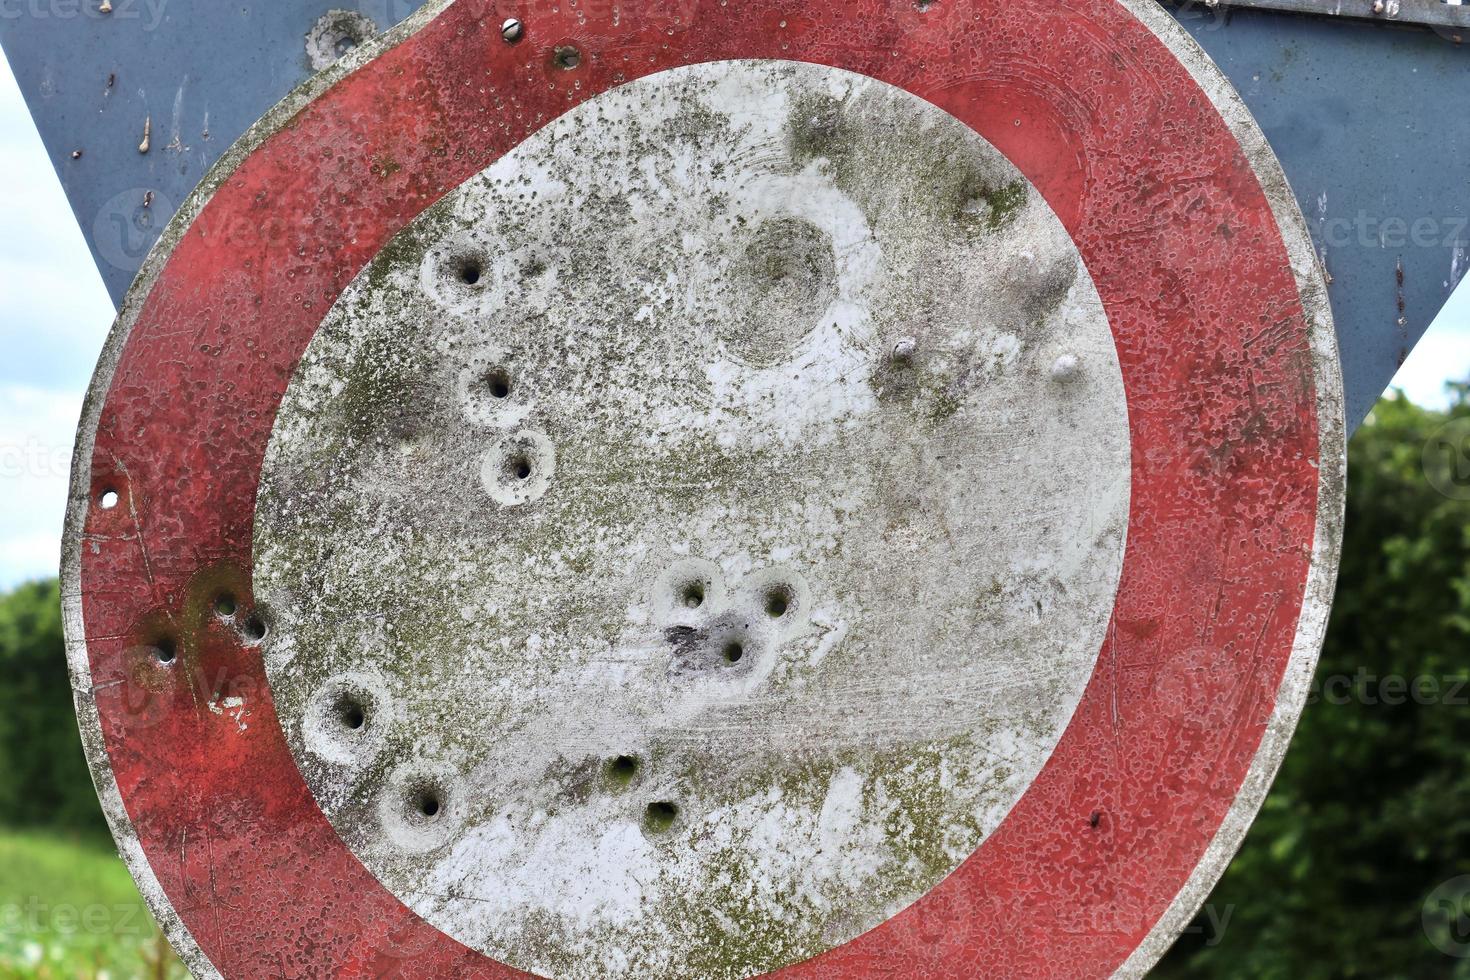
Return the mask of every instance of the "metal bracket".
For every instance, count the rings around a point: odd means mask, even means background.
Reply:
[[[1191,0],[1191,4],[1213,9],[1224,6],[1263,9],[1330,17],[1354,18],[1431,26],[1451,29],[1450,37],[1458,43],[1463,39],[1457,32],[1470,32],[1470,5],[1456,0]]]

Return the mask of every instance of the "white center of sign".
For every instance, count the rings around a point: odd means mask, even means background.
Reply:
[[[1124,388],[1106,315],[1074,244],[1046,202],[990,144],[930,103],[868,78],[801,63],[732,62],[670,70],[594,98],[552,123],[420,218],[360,275],[330,312],[297,371],[274,427],[256,516],[256,593],[275,618],[265,656],[278,712],[300,768],[331,823],[384,885],[439,929],[501,961],[549,977],[742,977],[776,969],[849,941],[914,902],[959,866],[999,824],[1054,750],[1096,665],[1120,575],[1129,505],[1130,449]]]

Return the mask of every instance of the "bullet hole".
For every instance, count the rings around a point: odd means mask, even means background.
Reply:
[[[257,614],[250,614],[242,625],[241,632],[247,642],[256,643],[263,641],[267,634],[267,628],[263,619]]]
[[[556,466],[555,451],[545,434],[533,432],[521,432],[505,438],[485,454],[481,466],[481,484],[494,501],[504,506],[519,506],[540,498],[550,489]]]
[[[790,610],[793,599],[792,591],[784,586],[779,586],[767,591],[765,598],[765,610],[768,616],[773,619],[780,619],[786,616]]]
[[[494,369],[484,377],[484,386],[486,391],[492,399],[501,400],[508,398],[512,392],[512,383],[509,373],[502,369]]]
[[[334,706],[334,712],[338,721],[344,729],[351,731],[361,731],[367,726],[367,712],[365,707],[359,699],[351,695],[343,695]]]
[[[223,593],[216,597],[214,605],[215,611],[218,616],[225,619],[232,618],[237,611],[238,606],[235,597],[229,593]]]
[[[1099,827],[1102,819],[1102,813],[1099,811],[1094,811],[1091,815],[1089,822],[1091,827],[1095,829]]]
[[[377,24],[364,15],[343,10],[334,10],[320,18],[306,37],[306,53],[313,70],[320,71],[378,34]]]
[[[99,506],[104,510],[110,510],[116,508],[120,502],[120,494],[115,490],[109,489],[102,492],[99,498]]]
[[[177,659],[177,642],[173,637],[164,636],[154,640],[152,651],[155,658],[160,664],[168,665],[174,663]]]
[[[616,785],[626,785],[632,782],[640,770],[640,762],[637,757],[626,755],[621,755],[610,761],[607,765],[607,776]]]
[[[411,796],[410,805],[416,815],[423,819],[431,821],[439,817],[443,809],[443,803],[441,795],[437,789],[425,787],[418,790]]]
[[[574,70],[582,64],[582,53],[574,46],[567,45],[556,47],[554,55],[554,60],[557,67],[563,70]]]
[[[691,582],[682,590],[681,601],[685,608],[693,610],[702,607],[706,600],[706,591],[703,582]]]
[[[517,43],[524,37],[525,29],[523,22],[515,18],[509,18],[503,22],[501,33],[503,39],[506,43],[513,44]]]
[[[722,651],[722,655],[727,662],[731,664],[737,664],[744,658],[745,654],[744,646],[738,641],[731,641],[725,645]]]
[[[661,801],[648,804],[645,814],[644,826],[650,833],[659,834],[667,833],[673,827],[679,816],[680,811],[677,805],[670,802]]]

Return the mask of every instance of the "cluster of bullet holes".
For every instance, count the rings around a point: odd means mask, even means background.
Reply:
[[[655,604],[663,636],[671,648],[669,673],[676,676],[739,680],[757,674],[782,643],[799,629],[809,605],[808,588],[800,575],[786,569],[770,569],[748,578],[735,593],[734,601],[727,600],[722,570],[712,563],[696,559],[679,562],[661,577]]]
[[[268,632],[266,623],[257,610],[243,610],[233,593],[222,593],[215,598],[214,610],[217,617],[223,622],[233,627],[246,645],[257,645],[264,641]]]
[[[385,683],[376,674],[354,672],[333,677],[320,686],[307,705],[301,729],[306,749],[311,754],[345,772],[362,772],[371,767],[387,743],[387,735],[394,725],[394,715]],[[384,779],[376,796],[379,822],[390,840],[407,852],[424,854],[449,842],[462,817],[462,807],[456,805],[457,779],[448,767],[421,760],[402,764]]]
[[[265,621],[257,611],[243,609],[233,593],[225,592],[216,596],[213,603],[213,611],[216,618],[235,632],[244,646],[255,646],[264,641],[268,631]],[[147,646],[155,661],[165,667],[173,666],[179,659],[179,643],[176,636],[165,632],[154,636]]]
[[[654,800],[646,804],[643,811],[642,824],[646,833],[654,837],[667,835],[677,824],[681,809],[676,803],[665,800]],[[633,755],[620,755],[608,761],[605,767],[606,780],[616,792],[633,788],[638,781],[643,767],[642,760]]]
[[[557,460],[553,442],[543,431],[519,428],[533,413],[535,404],[513,362],[498,350],[474,356],[461,370],[458,385],[459,403],[467,421],[477,427],[507,432],[481,458],[480,476],[483,488],[493,501],[507,508],[525,505],[541,498],[550,488]],[[487,256],[479,247],[460,246],[437,249],[427,257],[421,282],[427,293],[451,310],[461,310],[466,298],[488,287],[494,274]]]

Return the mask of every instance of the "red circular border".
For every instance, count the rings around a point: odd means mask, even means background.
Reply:
[[[207,610],[224,582],[248,608],[254,495],[276,408],[317,325],[357,271],[423,210],[571,106],[628,80],[684,64],[738,58],[796,59],[866,74],[925,97],[965,121],[1017,164],[1050,202],[1079,246],[1112,323],[1128,395],[1134,453],[1133,503],[1126,558],[1108,641],[1076,715],[1047,766],[994,835],[951,877],[914,906],[860,939],[780,973],[786,977],[1108,975],[1135,950],[1195,869],[1239,792],[1265,731],[1292,650],[1312,557],[1318,498],[1316,388],[1306,319],[1283,239],[1257,177],[1219,112],[1169,48],[1117,1],[1062,6],[1051,0],[953,0],[918,9],[911,0],[814,5],[806,0],[662,0],[587,8],[460,0],[417,33],[324,93],[244,159],[173,247],[126,339],[95,431],[91,492],[119,491],[120,507],[89,507],[79,547],[85,641],[108,759],[139,842],[170,903],[210,962],[225,976],[521,976],[441,934],[388,893],[336,836],[299,775],[273,709],[259,654]],[[163,630],[179,638],[179,659],[165,667],[138,650]],[[208,708],[222,695],[244,698],[248,728]],[[503,43],[499,24],[513,14],[529,25],[522,44]],[[559,68],[551,49],[571,42],[585,54],[576,70]]]

